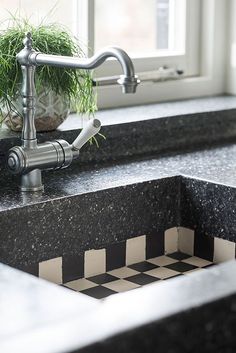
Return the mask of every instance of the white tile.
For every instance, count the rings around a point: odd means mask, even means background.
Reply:
[[[54,283],[58,284],[62,284],[62,257],[60,257],[52,259],[39,263],[39,277]]]
[[[126,265],[129,265],[140,262],[145,260],[146,256],[146,237],[144,234],[143,236],[139,236],[134,238],[128,239],[126,242]]]
[[[171,269],[170,269],[163,267],[158,267],[160,268],[153,269],[145,272],[145,274],[147,274],[157,278],[163,279],[170,278],[174,276],[179,275],[180,273]]]
[[[195,256],[188,258],[184,260],[181,261],[195,266],[201,267],[204,267],[209,265],[213,263],[209,261]]]
[[[64,285],[68,287],[77,291],[81,291],[87,289],[97,286],[98,285],[84,278],[83,278],[76,280],[65,283]]]
[[[215,237],[214,240],[214,258],[213,262],[219,263],[233,259],[235,259],[235,243],[219,238]]]
[[[179,251],[189,255],[193,255],[194,253],[194,231],[190,229],[182,227],[178,227],[178,249]]]
[[[127,267],[123,267],[121,268],[115,269],[108,272],[108,274],[114,275],[114,276],[122,279],[127,277],[135,275],[141,273],[137,271],[129,268]]]
[[[119,280],[110,282],[106,284],[103,284],[104,287],[108,288],[117,292],[123,292],[127,291],[140,287],[140,285],[133,283],[123,279],[121,279]]]
[[[173,228],[167,229],[165,232],[165,252],[166,254],[171,253],[178,251],[178,234],[177,227],[175,227]]]
[[[105,249],[100,249],[98,250],[93,250],[85,251],[84,262],[84,271],[85,277],[88,277],[104,273],[106,272],[106,253]]]
[[[178,260],[174,259],[173,259],[165,255],[161,256],[155,258],[149,259],[147,261],[150,263],[154,264],[158,266],[166,266],[170,264],[172,264],[178,262]]]

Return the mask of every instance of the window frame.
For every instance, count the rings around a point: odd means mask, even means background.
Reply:
[[[137,74],[140,72],[153,70],[153,66],[158,67],[165,65],[181,68],[181,60],[191,63],[190,70],[187,70],[185,65],[185,75],[182,79],[159,82],[148,81],[140,84],[135,95],[122,95],[119,86],[107,86],[97,87],[98,99],[98,108],[107,108],[149,103],[219,94],[224,92],[224,83],[225,45],[224,41],[226,28],[226,3],[219,0],[199,0],[200,5],[197,11],[198,15],[196,17],[196,0],[187,0],[186,30],[191,34],[187,37],[186,48],[186,55],[173,55],[158,57],[158,63],[156,57],[142,58],[135,58],[134,62]],[[79,25],[77,30],[80,35],[91,43],[91,48],[93,51],[94,35],[94,0],[81,0],[77,2],[77,16],[82,13],[86,23],[78,21]],[[117,74],[117,72],[114,65],[119,65],[112,60],[105,65],[101,65],[101,70],[95,75],[102,76],[109,76]]]

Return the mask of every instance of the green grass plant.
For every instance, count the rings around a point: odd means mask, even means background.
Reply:
[[[33,48],[38,51],[49,54],[84,57],[83,51],[73,36],[62,26],[58,24],[41,24],[37,26],[32,25],[29,20],[15,17],[12,17],[9,26],[5,29],[0,31],[0,106],[7,108],[7,111],[15,111],[14,101],[20,92],[22,80],[21,68],[16,59],[16,54],[23,49],[23,40],[27,32],[31,32],[33,40]],[[96,98],[93,89],[91,71],[83,70],[43,66],[39,66],[36,70],[36,92],[44,87],[53,91],[57,94],[62,94],[67,96],[70,102],[74,102],[78,112],[92,115],[96,110]],[[22,113],[17,111],[18,115]]]

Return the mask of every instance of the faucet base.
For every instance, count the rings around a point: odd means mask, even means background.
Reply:
[[[43,191],[44,189],[44,187],[42,183],[41,170],[37,169],[31,171],[26,174],[23,174],[21,177],[21,184],[20,188],[22,192],[30,192]]]

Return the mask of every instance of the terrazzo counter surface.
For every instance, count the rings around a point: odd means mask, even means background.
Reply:
[[[91,248],[101,248],[106,244],[124,240],[124,233],[130,237],[145,234],[153,233],[157,229],[167,229],[174,226],[185,226],[192,229],[204,227],[204,232],[213,236],[218,236],[235,242],[236,230],[236,144],[213,149],[172,156],[159,159],[146,159],[130,162],[83,169],[74,164],[72,168],[61,171],[44,173],[45,191],[43,195],[20,194],[17,187],[17,182],[14,178],[1,175],[3,187],[0,192],[1,201],[0,208],[0,228],[5,231],[0,234],[1,246],[0,260],[5,263],[20,268],[35,261],[42,261],[69,253],[81,252]]]
[[[200,234],[197,246],[203,248],[206,243],[211,246],[211,238],[216,236],[236,243],[236,139],[235,98],[228,98],[224,111],[210,109],[203,106],[200,129],[193,130],[192,121],[197,122],[199,116],[195,116],[184,132],[175,126],[185,126],[185,122],[193,112],[184,110],[183,122],[178,117],[170,130],[166,120],[159,120],[150,138],[144,134],[139,142],[137,132],[147,128],[151,133],[153,125],[150,121],[141,121],[138,127],[124,126],[111,134],[111,146],[114,141],[116,150],[121,143],[117,131],[124,137],[124,148],[112,158],[107,158],[112,148],[104,156],[102,151],[98,160],[86,157],[92,164],[77,161],[68,169],[42,174],[46,192],[32,194],[20,193],[18,189],[18,178],[9,174],[1,162],[0,179],[1,184],[0,197],[0,262],[22,269],[35,263],[59,256],[70,255],[94,248],[98,249],[110,243],[114,243],[143,234],[152,235],[156,232],[176,226],[190,227]],[[171,280],[159,288],[154,284],[130,293],[116,295],[99,303],[50,284],[2,264],[0,266],[0,349],[1,353],[17,353],[102,352],[148,352],[158,348],[158,352],[190,352],[211,352],[222,351],[235,352],[236,344],[233,329],[236,319],[236,289],[235,284],[236,266],[234,262],[211,268],[205,273],[197,273],[187,278]],[[161,135],[160,126],[165,126],[171,141],[166,143],[163,135],[158,148],[158,139]],[[1,146],[10,147],[18,137],[14,136]],[[196,151],[185,151],[186,143],[191,139],[195,141],[190,147]],[[132,139],[127,140],[127,134],[132,130]],[[143,145],[152,147],[143,150]],[[215,136],[222,136],[216,142]],[[191,134],[185,138],[184,134]]]
[[[198,148],[208,148],[219,144],[232,142],[236,142],[236,96],[225,96],[209,97],[172,102],[153,104],[124,108],[119,108],[100,111],[96,113],[95,117],[101,120],[102,126],[101,133],[106,137],[105,141],[101,136],[96,136],[100,145],[99,149],[94,145],[87,144],[81,152],[80,157],[78,162],[80,166],[88,163],[92,163],[112,161],[116,162],[124,158],[129,158],[137,156],[148,156],[153,153],[157,156],[161,156],[165,153],[190,150],[195,150]],[[39,142],[64,138],[71,144],[78,135],[78,130],[85,125],[85,118],[72,113],[68,118],[56,131],[36,134]],[[21,143],[20,139],[21,134],[12,132],[2,126],[0,133],[0,156],[5,156],[10,148]]]
[[[0,197],[0,212],[26,206],[30,204],[38,204],[48,201],[52,202],[61,198],[84,194],[106,189],[110,189],[142,182],[166,178],[180,175],[203,180],[232,187],[236,187],[236,143],[224,146],[182,154],[178,154],[161,158],[151,157],[129,161],[124,161],[114,164],[104,164],[82,167],[76,161],[70,168],[59,171],[44,172],[43,177],[43,181],[45,185],[45,190],[43,194],[35,193],[35,195],[24,193],[20,193],[18,187],[19,182],[18,178],[7,173],[4,167],[1,172],[0,179],[1,184]]]

